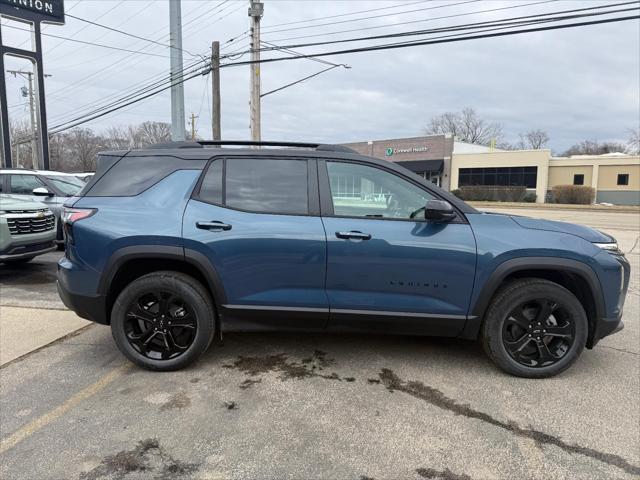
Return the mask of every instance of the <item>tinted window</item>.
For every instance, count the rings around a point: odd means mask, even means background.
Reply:
[[[222,204],[222,186],[223,164],[223,160],[217,160],[212,163],[208,169],[203,179],[200,189],[199,197],[203,201],[216,204]]]
[[[574,177],[573,181],[573,185],[584,185],[584,174],[575,174]]]
[[[629,184],[629,174],[618,174],[617,179],[617,185],[619,185],[624,186]]]
[[[350,163],[328,162],[327,166],[335,215],[377,218],[392,218],[409,219],[419,214],[425,206],[426,202],[434,197],[422,189],[396,175],[377,168]]]
[[[182,160],[174,157],[152,156],[140,156],[138,157],[124,157],[111,168],[100,178],[96,180],[94,184],[89,183],[85,190],[87,196],[131,196],[138,195],[175,171],[183,169],[202,169],[205,162],[200,160]]]
[[[32,195],[33,189],[38,188],[44,186],[41,180],[34,175],[10,175],[10,192],[14,194],[21,194]]]
[[[308,214],[307,160],[271,159],[226,159],[225,186],[225,203],[228,207],[257,212],[289,214]]]
[[[528,188],[536,188],[537,178],[537,167],[512,167],[498,168],[488,167],[486,168],[461,168],[459,171],[459,186],[524,186]]]

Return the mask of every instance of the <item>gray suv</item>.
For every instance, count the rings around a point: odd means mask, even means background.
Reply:
[[[75,195],[85,186],[85,182],[79,179],[75,175],[61,172],[24,169],[1,169],[0,174],[0,194],[6,194],[18,200],[42,202],[53,212],[57,220],[56,242],[60,245],[64,243],[63,232],[61,226],[60,217],[62,206],[66,199]]]

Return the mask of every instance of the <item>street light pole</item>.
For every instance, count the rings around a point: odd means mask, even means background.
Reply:
[[[170,0],[170,63],[171,89],[171,139],[174,141],[185,141],[185,127],[184,122],[185,118],[183,77],[182,34],[181,0]]]

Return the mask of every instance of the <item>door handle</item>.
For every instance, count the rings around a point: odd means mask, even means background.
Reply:
[[[213,231],[221,231],[219,230],[227,231],[232,229],[232,225],[228,224],[218,221],[196,221],[196,227],[200,229],[208,230]]]
[[[337,238],[346,239],[368,240],[371,239],[371,235],[369,234],[358,231],[351,231],[347,232],[336,232],[335,234]]]

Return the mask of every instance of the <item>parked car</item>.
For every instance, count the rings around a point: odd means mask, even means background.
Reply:
[[[44,204],[37,202],[16,200],[5,195],[0,195],[0,263],[25,263],[40,255],[55,249],[56,227],[56,220],[54,214]]]
[[[38,201],[44,203],[54,214],[58,221],[56,242],[62,247],[64,241],[62,227],[59,221],[63,204],[67,198],[77,194],[86,184],[74,175],[61,172],[22,169],[0,169],[0,193],[7,194],[16,199],[28,201]]]
[[[480,340],[491,361],[508,373],[525,377],[548,377],[569,368],[585,348],[593,348],[601,338],[619,331],[631,268],[613,237],[590,228],[566,223],[479,212],[456,197],[394,163],[363,156],[338,145],[260,143],[259,147],[280,146],[292,148],[217,148],[221,142],[174,143],[136,151],[100,154],[97,172],[81,193],[66,202],[63,217],[68,250],[58,265],[58,289],[63,302],[82,317],[110,326],[117,346],[132,362],[151,370],[174,370],[192,363],[207,349],[215,333],[234,331],[374,332],[381,334],[430,335]]]

